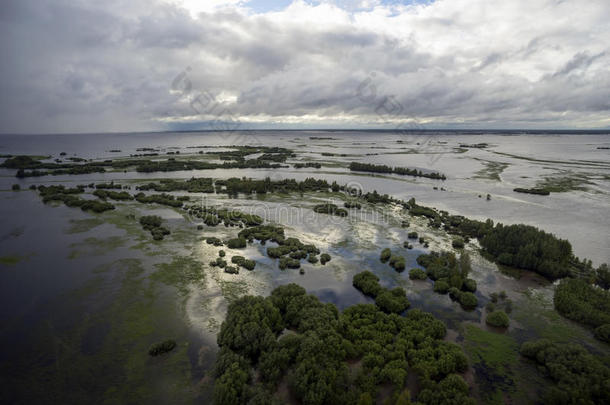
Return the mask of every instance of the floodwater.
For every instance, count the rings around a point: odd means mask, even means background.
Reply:
[[[590,259],[596,264],[610,261],[609,217],[610,157],[608,134],[499,134],[429,133],[404,135],[371,132],[277,131],[278,132],[0,136],[0,154],[50,155],[54,160],[62,152],[83,158],[106,159],[140,153],[139,148],[155,148],[161,153],[180,151],[180,156],[214,150],[213,146],[242,145],[280,146],[293,149],[298,155],[287,163],[317,161],[329,165],[319,169],[239,170],[235,169],[159,173],[111,172],[100,174],[15,179],[13,170],[0,169],[0,258],[0,338],[1,402],[26,403],[116,402],[121,403],[178,403],[206,402],[210,394],[209,372],[217,350],[215,339],[230,300],[245,294],[267,295],[276,286],[293,282],[302,285],[310,293],[341,308],[371,301],[351,286],[352,275],[364,270],[374,271],[386,287],[405,287],[412,307],[429,311],[447,323],[455,340],[463,339],[462,326],[469,322],[484,328],[484,307],[492,292],[506,291],[515,308],[508,334],[519,342],[542,335],[529,313],[533,304],[545,310],[552,306],[552,285],[529,273],[516,280],[479,255],[475,242],[466,246],[473,259],[473,278],[477,281],[479,305],[475,311],[465,311],[447,297],[433,292],[431,281],[409,281],[408,270],[416,266],[417,255],[433,250],[450,249],[450,237],[428,227],[422,218],[410,218],[398,209],[366,206],[344,218],[312,213],[312,206],[323,201],[341,201],[325,193],[232,199],[219,195],[205,195],[205,203],[248,211],[285,226],[287,236],[294,236],[331,254],[333,260],[324,266],[302,262],[305,275],[296,270],[279,271],[277,261],[264,255],[266,247],[256,243],[238,251],[226,249],[228,258],[237,253],[258,262],[255,271],[229,275],[207,265],[220,250],[202,241],[206,236],[231,237],[238,229],[220,227],[197,230],[196,223],[177,210],[133,203],[117,203],[117,211],[96,215],[63,206],[44,205],[36,193],[27,190],[30,184],[81,184],[114,180],[129,184],[144,180],[199,177],[321,178],[369,191],[375,190],[473,218],[534,225],[570,241],[577,256]],[[445,173],[447,181],[392,175],[375,176],[348,172],[347,165],[353,161],[417,168]],[[154,243],[131,216],[161,214],[173,233],[163,241]],[[513,188],[569,179],[571,189],[545,196],[514,193]],[[571,339],[584,344],[591,350],[607,354],[609,350],[592,339],[590,332],[566,320],[560,321]],[[148,358],[148,345],[170,337],[179,342],[178,352],[164,359]],[[378,260],[381,249],[387,247],[406,258],[407,270],[400,274]],[[410,230],[415,230],[431,244],[428,250],[415,240],[413,251],[402,246]],[[167,280],[165,270],[195,268],[197,276]],[[8,191],[13,183],[20,183],[22,192]],[[487,148],[459,148],[485,142]],[[197,204],[204,195],[189,195]],[[401,227],[402,219],[410,222],[409,230]]]

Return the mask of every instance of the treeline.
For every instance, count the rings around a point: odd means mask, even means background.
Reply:
[[[170,179],[162,180],[158,183],[153,182],[138,186],[137,189],[144,191],[153,190],[157,192],[163,192],[186,191],[192,193],[215,193],[213,178],[194,178],[194,177],[185,181],[181,181]]]
[[[577,279],[563,279],[556,288],[553,300],[555,309],[564,316],[570,319],[588,326],[595,329],[595,337],[603,341],[610,343],[610,291],[595,287],[583,280]]]
[[[552,280],[565,277],[570,274],[571,261],[573,256],[571,244],[566,240],[560,239],[535,227],[521,224],[517,225],[508,225],[498,224],[493,228],[489,229],[483,238],[479,239],[481,245],[498,263],[518,268],[534,271]]]
[[[408,168],[398,167],[393,167],[385,165],[379,165],[364,163],[355,162],[351,162],[349,167],[350,171],[356,171],[378,173],[387,173],[427,178],[441,180],[446,180],[446,176],[442,174],[437,172],[427,173],[420,170]]]
[[[478,303],[477,297],[473,294],[477,289],[477,285],[475,280],[468,278],[471,268],[470,256],[465,252],[461,254],[459,260],[452,252],[432,252],[429,254],[425,254],[418,256],[417,263],[426,269],[426,274],[430,279],[434,281],[434,291],[440,294],[448,294],[452,300],[458,301],[463,308],[468,310],[476,307]],[[417,273],[415,278],[420,277]]]
[[[549,191],[545,189],[533,188],[517,188],[513,189],[514,192],[525,193],[538,195],[542,195],[547,196],[545,195],[550,195]]]
[[[408,311],[405,317],[392,313],[386,313],[374,305],[355,305],[341,312],[332,304],[324,304],[295,283],[275,288],[268,298],[247,296],[232,302],[218,336],[218,343],[221,349],[216,361],[215,374],[214,400],[217,405],[254,404],[273,404],[287,402],[286,394],[305,405],[339,404],[372,404],[383,388],[390,404],[409,403],[413,399],[423,404],[453,403],[462,404],[475,403],[468,396],[468,386],[458,374],[466,370],[468,366],[467,359],[459,346],[442,340],[446,332],[445,325],[430,314],[416,310]],[[419,375],[421,389],[416,398],[406,389],[407,376],[410,369]],[[288,394],[278,388],[287,386]],[[356,368],[349,367],[356,362],[361,365]]]
[[[294,163],[293,166],[295,169],[306,168],[316,168],[318,169],[322,167],[321,163],[315,162],[308,162],[304,163]]]
[[[597,357],[592,355],[580,346],[572,344],[558,344],[545,339],[523,343],[520,349],[521,355],[532,360],[545,375],[555,382],[554,386],[544,392],[541,403],[550,404],[610,404],[610,390],[608,385],[610,380],[610,367]]]
[[[17,169],[16,176],[20,178],[53,175],[73,175],[105,172],[107,168],[118,169],[125,169],[134,166],[136,171],[148,173],[153,172],[164,172],[188,170],[236,169],[257,168],[273,169],[284,167],[280,163],[285,161],[289,157],[294,156],[293,152],[288,149],[275,147],[260,147],[238,146],[233,151],[207,152],[216,156],[224,162],[218,163],[193,160],[177,160],[173,157],[166,160],[135,159],[107,160],[82,163],[84,159],[72,158],[72,163],[54,162],[43,162],[30,156],[16,156],[6,159],[0,166],[11,169]],[[262,153],[259,157],[252,159],[245,159],[246,155]],[[145,155],[157,157],[158,153]]]
[[[450,215],[445,211],[438,211],[431,208],[417,205],[413,198],[405,204],[411,215],[422,216],[429,218],[429,225],[435,228],[442,228],[450,234],[461,236],[466,243],[471,238],[477,238],[485,252],[494,260],[500,264],[536,272],[552,280],[569,276],[575,270],[586,267],[586,263],[582,265],[572,252],[572,247],[569,241],[558,238],[554,235],[532,226],[522,224],[514,225],[495,224],[491,219],[484,221],[473,220],[457,215]],[[588,271],[592,270],[589,265]]]

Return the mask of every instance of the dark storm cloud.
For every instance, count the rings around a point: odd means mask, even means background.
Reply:
[[[344,9],[326,1],[314,6],[299,0],[281,12],[254,13],[232,1],[198,2],[199,9],[186,9],[176,0],[112,0],[101,2],[54,0],[4,0],[0,6],[0,44],[4,53],[0,63],[0,116],[3,132],[64,132],[162,129],[216,119],[220,111],[228,111],[243,122],[263,125],[306,124],[356,127],[381,124],[390,126],[402,120],[417,120],[430,126],[455,122],[476,126],[609,126],[610,62],[610,3],[590,0],[584,8],[580,1],[520,0],[490,4],[487,0],[441,0],[422,6],[383,6],[376,2],[342,2]],[[388,96],[395,103],[392,114],[381,114],[391,107],[381,104]],[[358,93],[364,82],[372,96],[364,97]],[[182,83],[172,90],[172,82],[183,71]],[[203,109],[201,96],[211,97]],[[190,91],[183,91],[188,80]]]

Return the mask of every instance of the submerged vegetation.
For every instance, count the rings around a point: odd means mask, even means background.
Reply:
[[[218,337],[218,344],[222,348],[216,361],[214,397],[216,405],[284,402],[286,393],[279,387],[287,387],[289,394],[305,405],[332,403],[339,404],[372,403],[382,390],[387,391],[392,403],[408,403],[412,398],[423,404],[434,404],[450,400],[454,403],[474,403],[468,396],[468,386],[458,374],[467,369],[467,359],[458,346],[442,340],[446,332],[445,326],[431,315],[417,310],[408,311],[405,317],[392,313],[386,313],[373,305],[356,305],[339,312],[333,304],[324,304],[297,285],[289,284],[275,289],[268,298],[246,296],[231,303]],[[415,371],[419,377],[421,388],[415,399],[406,387],[409,369]]]

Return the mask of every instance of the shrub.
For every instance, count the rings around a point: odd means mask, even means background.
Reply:
[[[394,268],[396,271],[401,272],[405,270],[406,265],[404,257],[396,255],[392,255],[389,261],[390,266]]]
[[[289,257],[281,257],[279,261],[279,267],[282,271],[283,270],[287,268],[296,269],[300,268],[300,261],[296,259],[293,259]]]
[[[425,271],[419,268],[414,268],[409,271],[409,278],[412,280],[425,280],[427,279],[427,275]]]
[[[387,313],[400,313],[406,310],[410,305],[410,304],[406,296],[405,290],[399,287],[391,290],[383,290],[379,293],[375,299],[376,305],[383,311]]]
[[[374,298],[381,292],[382,288],[379,283],[379,278],[373,273],[369,271],[364,271],[353,276],[353,286],[359,290],[364,294],[370,296]]]
[[[242,238],[234,238],[227,241],[227,247],[233,249],[239,249],[244,248],[248,245],[246,239]]]
[[[459,299],[460,305],[465,309],[471,309],[476,307],[478,303],[478,300],[475,295],[470,292],[460,292]]]
[[[230,274],[239,274],[239,270],[238,267],[232,266],[227,266],[224,268],[224,272]]]
[[[220,257],[225,257],[226,254],[224,250],[220,250],[218,253]]]
[[[391,250],[388,248],[386,248],[382,250],[380,257],[381,262],[385,263],[386,262],[390,259],[391,255]]]
[[[329,254],[325,253],[322,253],[320,257],[320,262],[323,266],[324,265],[331,260],[331,256]]]
[[[215,237],[210,237],[206,238],[206,244],[211,244],[215,246],[222,246],[223,244],[223,243],[219,238]]]
[[[468,279],[464,280],[462,287],[463,290],[469,292],[475,292],[477,288],[477,284],[475,280],[471,279]]]
[[[318,257],[314,254],[312,253],[311,255],[310,253],[307,259],[309,263],[314,264],[318,262]]]
[[[21,188],[19,184],[13,184],[12,187],[12,191],[19,191]]]
[[[418,239],[418,233],[414,231],[408,233],[408,238],[411,239]]]
[[[491,313],[487,315],[486,322],[489,325],[497,327],[508,327],[510,321],[508,315],[503,311],[499,310]]]
[[[434,284],[434,291],[441,294],[447,294],[449,290],[450,286],[449,286],[448,282],[443,279],[439,280],[437,280]]]
[[[463,249],[465,244],[464,245],[464,240],[460,238],[457,238],[452,241],[452,247],[458,249]]]
[[[174,349],[177,345],[175,341],[171,339],[170,339],[151,345],[148,351],[149,355],[154,356],[163,355],[161,354],[167,353]]]

